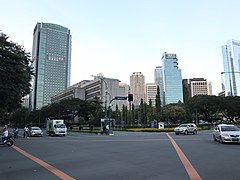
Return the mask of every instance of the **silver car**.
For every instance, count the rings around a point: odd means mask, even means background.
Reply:
[[[226,124],[220,124],[216,126],[213,131],[213,137],[214,141],[219,141],[220,143],[235,142],[240,142],[240,129],[234,125]]]
[[[190,133],[195,134],[197,134],[197,127],[196,125],[192,123],[187,123],[189,124],[182,124],[174,129],[174,131],[176,135],[180,134],[184,134],[186,135]]]

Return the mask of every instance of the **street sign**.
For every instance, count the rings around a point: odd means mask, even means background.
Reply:
[[[117,96],[116,95],[115,100],[127,100],[127,97]]]

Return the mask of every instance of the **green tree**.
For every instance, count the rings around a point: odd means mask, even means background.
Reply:
[[[33,74],[33,70],[31,67],[31,63],[30,54],[25,52],[23,47],[13,42],[8,40],[9,37],[4,33],[0,33],[0,108],[0,112],[5,113],[10,113],[21,106],[22,101],[22,97],[30,93],[30,89],[31,85],[30,82]]]
[[[79,116],[78,119],[79,130],[82,130],[84,122],[84,118],[81,116]]]
[[[130,101],[129,103],[128,117],[129,126],[130,124],[132,126],[134,123],[134,106]]]
[[[88,119],[87,123],[89,126],[90,130],[93,130],[94,126],[95,117],[91,114],[89,116],[88,114]]]
[[[127,108],[124,104],[122,107],[122,120],[126,123],[124,124],[128,125],[127,112]]]
[[[113,117],[116,121],[116,125],[120,125],[121,117],[121,113],[118,107],[118,105],[116,105],[115,111],[113,113]]]
[[[157,88],[157,92],[155,102],[155,114],[157,122],[160,122],[161,112],[161,105],[160,92],[159,85]]]
[[[28,124],[28,119],[30,112],[28,108],[22,107],[17,109],[12,113],[11,114],[9,118],[9,121],[10,123],[15,125],[18,126],[23,126],[27,124]]]
[[[74,99],[70,99],[59,101],[61,102],[51,104],[42,108],[41,111],[41,118],[45,119],[50,118],[59,118],[64,119],[66,123],[72,123],[76,116],[84,118],[82,124],[86,124],[87,123],[91,117],[91,123],[95,126],[100,126],[100,119],[102,118],[103,114],[99,99],[96,98],[92,100],[87,101],[76,98],[72,98]]]
[[[141,125],[143,126],[145,122],[144,121],[144,106],[143,99],[141,99],[140,105],[139,116]]]
[[[223,116],[224,117],[228,120],[231,121],[235,121],[235,120],[240,118],[240,97],[238,96],[228,96],[226,97],[221,97],[221,102],[222,100],[221,107],[221,112]]]
[[[135,107],[133,103],[131,105],[131,114],[132,124],[135,124]]]
[[[212,117],[219,113],[221,109],[221,97],[216,96],[202,95],[197,95],[199,96],[195,96],[190,99],[189,99],[187,104],[188,108],[191,112],[196,121],[198,121],[198,117],[200,114],[203,118],[203,119],[208,121],[212,120]]]
[[[154,119],[153,112],[152,101],[150,98],[148,108],[148,113],[149,123],[151,123]]]
[[[186,114],[185,105],[182,103],[171,103],[173,104],[169,104],[164,106],[162,112],[163,110],[163,117],[165,120],[167,124],[172,123],[179,123],[178,120],[180,120],[182,122],[186,120]]]
[[[123,110],[125,115],[125,118],[126,122],[125,120],[126,124],[127,125],[129,126],[130,123],[129,118],[128,107],[126,106],[125,105]]]
[[[148,111],[148,107],[147,103],[143,103],[143,108],[144,106],[143,110],[143,114],[144,116],[143,117],[144,127],[147,127],[149,122]],[[143,99],[140,100],[143,101]]]

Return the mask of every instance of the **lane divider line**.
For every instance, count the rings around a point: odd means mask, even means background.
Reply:
[[[68,175],[56,168],[47,163],[40,159],[26,152],[18,147],[14,145],[11,147],[13,148],[20,153],[37,163],[43,167],[57,176],[61,179],[68,180],[75,180],[75,179]]]
[[[195,169],[187,158],[183,152],[172,137],[167,133],[166,133],[171,142],[177,153],[183,165],[189,176],[191,180],[202,180],[202,179]]]

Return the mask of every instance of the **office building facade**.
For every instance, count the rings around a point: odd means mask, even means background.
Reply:
[[[162,56],[163,81],[164,93],[164,105],[168,104],[173,103],[183,102],[183,97],[182,80],[182,76],[181,71],[178,67],[178,60],[176,54],[169,54],[165,52]]]
[[[188,89],[189,95],[189,97],[192,97],[198,95],[212,95],[212,86],[210,81],[209,83],[206,79],[202,78],[193,78],[189,79],[185,79],[184,78],[183,83],[187,84],[187,88],[190,88]]]
[[[227,44],[222,46],[222,50],[223,66],[224,70],[221,74],[222,78],[222,89],[224,93],[225,91],[225,96],[240,96],[240,41],[234,40],[233,39],[228,41],[227,40]]]
[[[129,101],[125,100],[112,100],[116,97],[119,96],[123,97],[127,97],[126,91],[127,92],[128,91],[128,87],[127,86],[123,86],[118,83],[120,82],[118,79],[108,78],[98,76],[94,76],[94,80],[85,80],[75,84],[69,87],[64,91],[55,95],[51,98],[51,103],[56,103],[62,100],[76,98],[87,101],[92,100],[97,97],[102,103],[102,105],[107,107],[111,106],[111,110],[116,110],[116,105],[121,110],[123,106],[127,106]]]
[[[63,91],[70,85],[71,59],[71,37],[69,29],[60,25],[48,23],[37,23],[37,24],[34,30],[33,37],[32,60],[33,60],[34,76],[32,83],[31,101],[30,108],[34,110],[35,109],[41,109],[42,107],[51,103],[51,96]]]
[[[133,93],[133,103],[135,106],[139,106],[141,102],[141,100],[142,98],[145,103],[145,78],[143,74],[141,73],[143,72],[133,72],[132,76],[130,78],[130,91],[132,95]]]
[[[152,107],[155,107],[155,103],[156,105],[155,100],[156,102],[157,89],[158,85],[155,83],[146,83],[146,102],[149,106],[150,99],[152,103]]]

